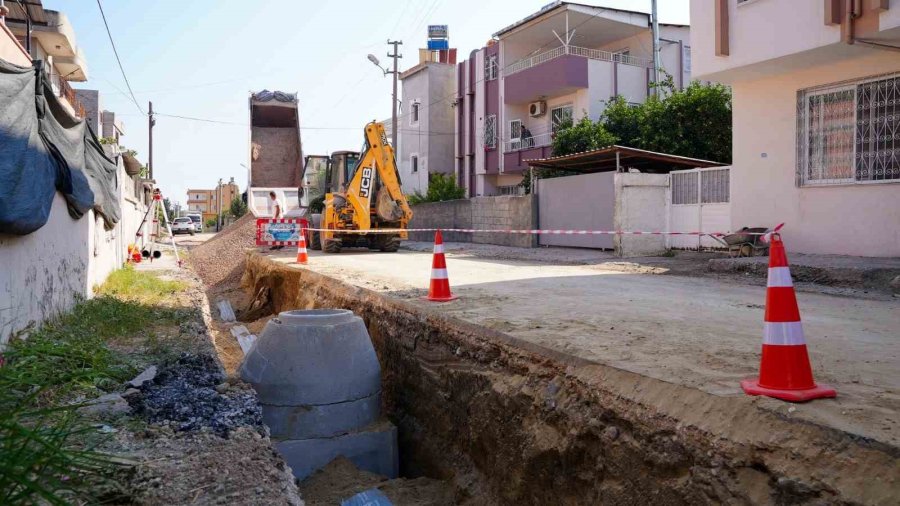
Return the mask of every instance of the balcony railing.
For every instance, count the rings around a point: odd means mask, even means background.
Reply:
[[[504,141],[504,152],[518,151],[538,147],[548,146],[552,144],[552,132],[547,132],[545,133],[518,139],[513,139]]]
[[[653,68],[653,63],[651,59],[642,58],[596,49],[586,48],[571,45],[567,46],[560,46],[542,53],[520,60],[510,65],[504,69],[504,75],[508,76],[562,56],[568,54],[584,57],[589,59],[619,63],[647,68]]]
[[[54,72],[50,74],[51,86],[56,95],[66,100],[71,106],[76,116],[82,119],[85,117],[85,109],[82,103],[78,100],[74,90],[65,79],[58,74]]]

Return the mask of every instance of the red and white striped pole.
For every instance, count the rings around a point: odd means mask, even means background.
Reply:
[[[784,246],[779,233],[773,232],[770,237],[771,244],[770,249],[765,316],[765,324],[759,377],[741,381],[742,389],[749,395],[762,395],[794,402],[802,402],[818,398],[836,397],[835,390],[824,385],[818,385],[814,382],[798,306]]]

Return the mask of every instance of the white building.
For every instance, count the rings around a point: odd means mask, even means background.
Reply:
[[[691,0],[693,75],[697,78],[725,83],[733,89],[733,167],[731,173],[732,230],[746,226],[770,226],[785,221],[784,237],[788,251],[869,256],[900,256],[900,52],[900,6],[896,0],[859,0],[852,2],[837,0]]]

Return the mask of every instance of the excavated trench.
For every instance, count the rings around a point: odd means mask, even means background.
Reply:
[[[248,257],[242,285],[252,299],[253,316],[292,309],[347,308],[364,318],[381,364],[384,411],[399,429],[401,475],[408,477],[426,476],[451,482],[457,490],[457,502],[476,504],[707,504],[730,503],[779,504],[888,504],[896,502],[900,480],[897,450],[892,447],[766,410],[748,396],[720,397],[573,357],[328,278],[311,270],[286,267],[256,253]]]

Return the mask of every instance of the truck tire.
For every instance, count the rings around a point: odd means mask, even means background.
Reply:
[[[329,253],[340,253],[341,249],[341,239],[326,239],[323,244],[323,248],[324,252]]]
[[[322,244],[321,239],[320,232],[316,231],[310,231],[310,243],[309,245],[310,249],[318,251],[322,250]]]
[[[379,237],[378,243],[380,251],[385,252],[394,252],[398,251],[401,241],[400,237],[398,235],[390,234],[384,234]]]

